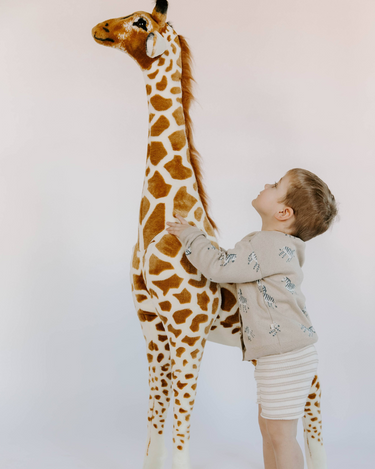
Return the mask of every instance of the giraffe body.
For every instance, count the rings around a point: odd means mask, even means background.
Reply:
[[[189,455],[190,421],[195,399],[200,365],[207,339],[228,345],[241,347],[240,320],[235,285],[227,284],[219,285],[205,278],[188,260],[188,253],[177,238],[166,232],[166,221],[174,221],[174,212],[178,212],[190,223],[204,231],[214,247],[219,248],[214,231],[215,225],[208,213],[207,197],[204,191],[199,163],[199,156],[193,144],[189,108],[192,97],[191,86],[190,51],[184,38],[177,35],[172,26],[165,21],[168,4],[165,0],[158,0],[152,14],[141,12],[100,23],[91,32],[98,43],[124,51],[139,64],[145,80],[149,114],[148,145],[145,176],[141,199],[137,242],[133,248],[130,277],[134,304],[139,318],[146,343],[149,372],[149,402],[147,440],[143,469],[163,469],[166,456],[164,437],[164,427],[170,403],[173,398],[173,469],[191,469]],[[223,262],[229,262],[233,259],[223,258]]]

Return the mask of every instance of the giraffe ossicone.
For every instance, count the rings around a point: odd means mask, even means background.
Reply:
[[[145,82],[149,113],[148,126],[148,142],[145,175],[139,213],[138,239],[132,251],[131,278],[133,299],[146,343],[149,372],[149,401],[146,450],[143,469],[162,469],[166,458],[164,430],[168,409],[173,399],[173,469],[191,469],[189,455],[190,421],[196,395],[200,365],[207,340],[241,348],[241,326],[235,284],[217,284],[204,277],[188,260],[188,255],[178,238],[166,232],[166,221],[174,221],[174,212],[178,213],[206,233],[213,246],[219,248],[215,234],[216,225],[208,213],[208,198],[203,185],[200,157],[193,142],[192,125],[189,109],[193,98],[190,48],[185,39],[176,33],[167,20],[168,1],[158,0],[152,13],[138,11],[128,16],[104,21],[93,28],[92,35],[97,43],[124,51],[140,66]],[[315,460],[317,452],[315,448],[309,460]],[[315,464],[308,469],[324,469]],[[316,416],[316,407],[311,415]]]

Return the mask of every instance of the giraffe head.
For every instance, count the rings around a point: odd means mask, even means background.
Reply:
[[[131,56],[140,66],[142,69],[146,70],[150,68],[155,59],[164,53],[168,47],[168,43],[162,35],[167,26],[166,20],[167,18],[168,0],[157,0],[152,14],[141,11],[136,12],[128,16],[105,21],[99,24],[92,29],[92,34],[96,42],[103,45],[119,49]]]

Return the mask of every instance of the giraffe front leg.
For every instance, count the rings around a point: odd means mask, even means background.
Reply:
[[[306,403],[304,416],[302,420],[304,429],[304,440],[306,460],[308,469],[326,469],[327,467],[326,452],[323,444],[322,429],[322,420],[320,407],[321,393],[320,385],[317,374],[315,375],[312,382],[310,392]]]
[[[173,371],[173,378],[172,385],[174,396],[174,405],[173,412],[174,416],[173,429],[173,441],[174,445],[173,450],[172,469],[191,469],[189,448],[190,440],[190,421],[194,405],[197,392],[197,382],[206,339],[201,337],[197,340],[193,337],[186,336],[181,338],[181,341],[176,340],[175,346],[171,348]]]
[[[150,392],[149,399],[146,451],[144,460],[143,469],[163,469],[167,454],[164,436],[164,428],[168,410],[172,395],[172,371],[170,349],[168,338],[165,332],[163,324],[156,313],[139,310],[138,315],[141,322],[142,330],[146,341],[147,355],[149,366],[149,388]]]

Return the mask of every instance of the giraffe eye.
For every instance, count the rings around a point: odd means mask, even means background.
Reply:
[[[147,33],[147,23],[143,18],[139,18],[141,19],[138,19],[138,21],[134,22],[133,25],[145,30]]]

